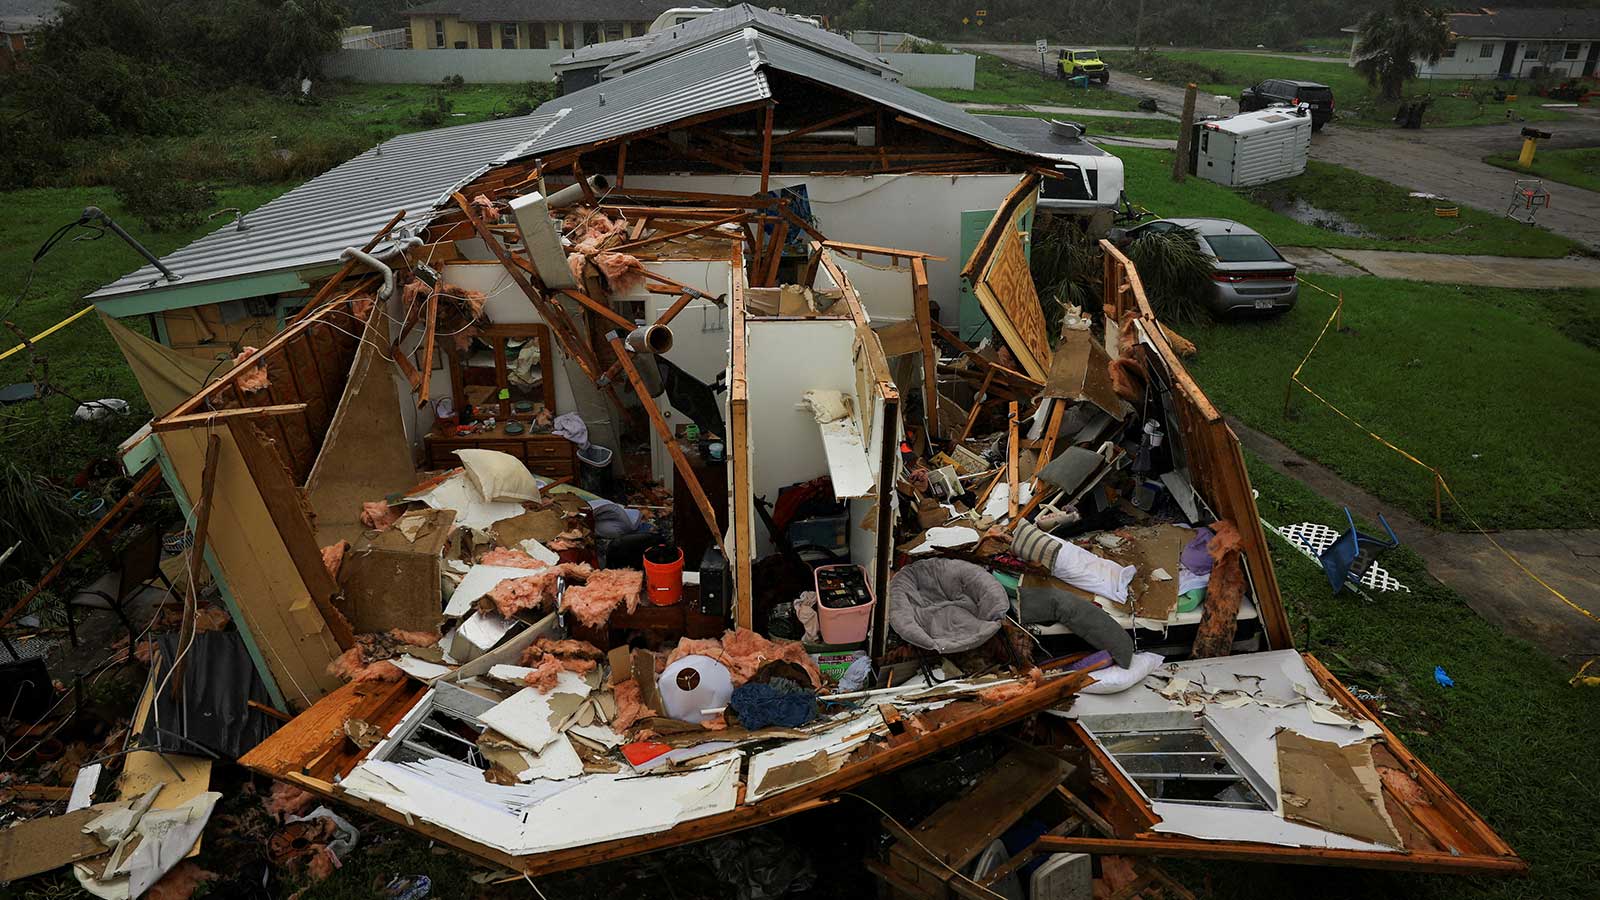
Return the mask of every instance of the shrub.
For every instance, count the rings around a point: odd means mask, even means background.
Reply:
[[[556,84],[552,82],[530,81],[524,84],[520,94],[510,101],[509,115],[527,115],[543,104],[556,96]]]
[[[1160,319],[1170,325],[1191,324],[1201,320],[1206,313],[1205,298],[1212,287],[1213,261],[1199,248],[1197,236],[1184,228],[1164,232],[1148,231],[1130,243],[1125,252],[1136,267],[1148,299]]]
[[[428,128],[437,127],[443,123],[449,116],[453,109],[453,102],[441,92],[436,91],[428,103],[421,108],[413,115],[412,120],[415,124]]]
[[[441,85],[444,90],[453,91],[459,91],[463,89],[465,85],[465,79],[459,74],[453,74],[444,77],[441,81]]]
[[[123,208],[140,219],[146,227],[154,231],[178,230],[197,226],[216,205],[216,191],[210,184],[188,180],[185,173],[166,156],[158,152],[145,152],[130,160],[128,168],[115,187],[115,192]]]

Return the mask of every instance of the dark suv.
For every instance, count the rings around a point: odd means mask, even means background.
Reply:
[[[1314,82],[1279,79],[1267,79],[1252,87],[1244,89],[1240,97],[1240,111],[1250,111],[1263,109],[1274,104],[1287,104],[1293,106],[1303,103],[1309,104],[1314,130],[1320,130],[1334,115],[1334,99],[1332,90],[1326,85]]]

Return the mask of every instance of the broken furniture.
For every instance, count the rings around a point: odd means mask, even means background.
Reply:
[[[534,474],[554,479],[573,478],[578,474],[577,445],[559,435],[527,431],[525,426],[516,426],[524,430],[514,434],[507,432],[508,422],[501,421],[489,429],[467,434],[447,434],[437,429],[424,436],[425,465],[434,469],[448,469],[460,464],[455,451],[466,449],[493,450],[509,454],[523,461]]]
[[[1347,583],[1360,584],[1382,552],[1399,547],[1400,541],[1381,513],[1378,519],[1388,534],[1387,540],[1360,532],[1356,527],[1349,509],[1344,507],[1349,527],[1335,541],[1319,554],[1319,560],[1335,594],[1342,593]]]
[[[76,611],[81,608],[108,609],[114,612],[128,632],[130,644],[137,639],[136,629],[126,613],[125,605],[132,600],[152,581],[158,581],[165,586],[170,594],[176,596],[176,589],[161,568],[162,533],[154,527],[146,526],[138,529],[119,550],[113,541],[102,537],[97,543],[101,556],[113,564],[106,578],[79,589],[68,597],[64,605],[70,639],[73,646],[78,646]]]
[[[1534,224],[1539,211],[1550,206],[1551,196],[1548,190],[1544,187],[1542,179],[1515,179],[1513,185],[1510,201],[1504,215],[1517,221],[1527,224]]]

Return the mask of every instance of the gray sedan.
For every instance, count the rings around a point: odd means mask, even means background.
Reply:
[[[1271,243],[1254,230],[1231,220],[1208,218],[1176,218],[1151,221],[1128,230],[1126,238],[1135,239],[1145,233],[1185,228],[1195,234],[1200,250],[1214,259],[1213,289],[1206,298],[1214,312],[1220,314],[1251,312],[1283,312],[1293,307],[1299,294],[1295,266],[1283,258]]]

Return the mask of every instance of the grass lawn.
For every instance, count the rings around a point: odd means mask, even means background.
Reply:
[[[1600,341],[1596,337],[1600,291],[1521,291],[1360,278],[1313,277],[1312,282],[1345,298],[1341,330],[1330,330],[1300,376],[1303,382],[1368,428],[1440,470],[1475,519],[1490,528],[1592,528],[1600,526],[1600,488],[1583,448],[1600,442],[1600,410],[1575,398],[1600,396]],[[1324,326],[1334,301],[1304,288],[1296,308],[1280,317],[1208,324],[1188,330],[1200,351],[1188,368],[1222,409],[1330,467],[1351,482],[1427,521],[1433,518],[1432,474],[1378,443],[1297,388],[1289,418],[1283,414],[1287,379]],[[1445,499],[1445,526],[1470,530]]]
[[[976,65],[975,88],[971,90],[932,88],[920,89],[925,93],[950,103],[1015,104],[1041,104],[1115,110],[1137,110],[1137,98],[1113,92],[1098,84],[1078,89],[1059,79],[1042,77],[1037,67],[1020,67],[986,54],[979,54]],[[1054,61],[1047,56],[1047,65]]]
[[[1491,155],[1483,159],[1487,163],[1525,175],[1558,182],[1593,191],[1600,191],[1600,148],[1568,148],[1537,151],[1533,166],[1527,170],[1518,165],[1518,152],[1509,152]]]
[[[1086,126],[1088,135],[1104,134],[1121,136],[1176,139],[1177,123],[1171,120],[1153,119],[1118,118],[1111,116],[1082,116],[1076,117],[1055,113],[1047,113],[1007,108],[975,109],[969,111],[980,115],[1006,115],[1075,121]]]
[[[1180,184],[1170,181],[1172,151],[1141,148],[1109,148],[1125,161],[1128,196],[1132,202],[1165,217],[1216,217],[1232,219],[1254,228],[1278,245],[1482,254],[1543,258],[1560,257],[1582,249],[1565,237],[1463,206],[1458,218],[1446,219],[1433,215],[1434,202],[1409,198],[1407,190],[1339,166],[1312,160],[1304,175],[1252,189],[1235,190],[1192,176]],[[1269,208],[1274,201],[1291,202],[1297,198],[1360,229],[1361,234],[1349,234],[1290,218]]]
[[[1130,52],[1107,53],[1107,61],[1117,70],[1135,72],[1177,85],[1194,80],[1203,94],[1219,94],[1237,98],[1242,89],[1270,77],[1320,82],[1331,87],[1335,95],[1337,123],[1390,127],[1397,103],[1381,101],[1362,76],[1340,59],[1322,62],[1227,51],[1181,51],[1173,50],[1137,58]],[[1517,102],[1493,101],[1489,82],[1473,84],[1482,99],[1445,96],[1456,89],[1456,80],[1418,80],[1409,83],[1405,95],[1409,97],[1432,93],[1435,98],[1424,119],[1425,126],[1450,126],[1504,122],[1508,107],[1529,122],[1566,118],[1562,111],[1542,109],[1539,104],[1547,101],[1531,94],[1532,84],[1526,82]]]
[[[1527,877],[1502,879],[1399,875],[1332,868],[1227,864],[1169,864],[1176,875],[1204,897],[1298,898],[1415,897],[1441,900],[1593,897],[1600,858],[1592,836],[1600,797],[1590,767],[1592,736],[1600,726],[1600,708],[1591,693],[1566,686],[1570,672],[1522,642],[1507,637],[1473,613],[1456,594],[1429,578],[1420,559],[1404,548],[1384,556],[1383,566],[1412,590],[1408,595],[1378,595],[1372,605],[1350,595],[1333,597],[1319,567],[1279,539],[1268,536],[1298,649],[1311,651],[1347,685],[1386,695],[1391,715],[1385,722],[1532,866]],[[1341,510],[1251,457],[1247,460],[1262,516],[1274,525],[1305,521],[1342,523]],[[1457,686],[1443,689],[1431,677],[1435,665],[1443,666]]]

